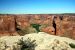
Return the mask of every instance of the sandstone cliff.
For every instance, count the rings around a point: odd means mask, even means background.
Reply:
[[[39,28],[41,32],[46,32],[50,34],[61,36],[65,36],[71,38],[75,38],[75,16],[74,15],[62,14],[53,14],[55,15],[51,14],[37,14],[39,15],[35,14],[34,15],[30,14],[25,15],[23,14],[17,15],[9,14],[11,15],[7,14],[0,14],[0,36],[4,36],[7,35],[8,36],[21,35],[23,34],[24,35],[31,32],[34,33],[32,32],[37,32],[35,30],[37,29],[33,28],[32,28],[31,24],[37,24],[41,25]],[[18,30],[22,30],[23,32],[22,28],[23,29],[26,31],[24,33],[26,34],[24,34],[20,32],[20,34],[16,31]]]

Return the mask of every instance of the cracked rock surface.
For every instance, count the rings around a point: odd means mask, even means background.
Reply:
[[[9,50],[14,50],[12,46],[15,46],[16,50],[21,50],[21,46],[16,43],[20,42],[18,40],[22,38],[23,38],[23,41],[27,40],[28,38],[31,39],[32,42],[34,39],[37,46],[33,49],[38,50],[75,50],[75,49],[70,47],[69,44],[70,43],[71,43],[75,44],[75,40],[73,40],[69,38],[56,36],[54,35],[50,35],[46,33],[42,32],[38,32],[40,33],[34,33],[28,34],[24,36],[5,36],[0,38],[0,50],[4,50],[2,49]],[[9,47],[6,47],[7,46]]]

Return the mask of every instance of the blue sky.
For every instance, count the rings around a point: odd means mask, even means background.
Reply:
[[[75,0],[0,0],[0,14],[48,14],[61,13],[75,13]]]

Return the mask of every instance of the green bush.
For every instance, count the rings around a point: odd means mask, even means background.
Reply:
[[[75,44],[71,43],[69,44],[71,48],[75,48]]]
[[[32,24],[30,25],[38,31],[36,32],[40,32],[39,27],[42,25],[36,24]]]
[[[32,40],[28,38],[28,39],[23,41],[23,39],[22,37],[19,41],[18,45],[19,45],[23,46],[21,48],[21,50],[35,50],[36,45],[37,47],[36,43],[35,42],[34,44],[35,40],[31,41]]]

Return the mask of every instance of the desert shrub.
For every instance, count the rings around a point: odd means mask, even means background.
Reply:
[[[42,25],[36,24],[32,24],[30,25],[38,31],[36,32],[40,32],[39,27]]]
[[[71,43],[69,44],[71,48],[75,48],[75,44]]]
[[[35,50],[36,45],[37,47],[36,43],[35,42],[34,44],[35,40],[31,41],[31,39],[29,37],[28,39],[23,41],[23,38],[21,38],[18,43],[19,46],[20,44],[22,47],[21,46],[21,50]]]

